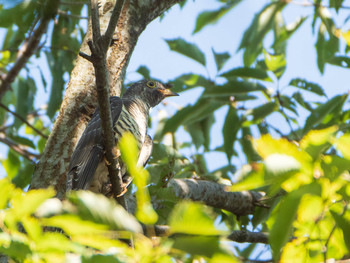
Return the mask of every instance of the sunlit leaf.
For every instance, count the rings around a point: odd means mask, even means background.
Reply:
[[[136,140],[131,133],[125,133],[119,143],[122,158],[126,165],[127,165],[129,174],[134,178],[134,183],[137,188],[136,195],[137,205],[136,216],[138,220],[145,224],[153,224],[157,222],[158,217],[152,206],[149,193],[146,187],[148,182],[149,175],[147,171],[141,167],[137,167],[138,149]]]
[[[170,49],[190,58],[196,61],[205,66],[206,62],[204,54],[195,44],[191,44],[180,38],[176,39],[170,40],[166,40],[167,43]]]
[[[346,245],[349,251],[350,249],[350,222],[345,217],[338,214],[332,211],[330,211],[337,224],[338,227],[343,231],[343,235]]]
[[[266,51],[264,51],[265,59],[265,63],[268,69],[269,70],[273,72],[277,78],[280,78],[283,74],[286,68],[286,64],[285,55],[283,54],[271,54]]]
[[[328,113],[329,113],[337,107],[343,105],[348,95],[344,94],[346,95],[338,95],[327,101],[326,103],[322,104],[315,109],[313,111],[309,116],[306,121],[303,131],[305,133],[311,129],[318,124],[321,123]]]
[[[0,180],[0,192],[2,193],[0,196],[0,209],[5,209],[7,206],[9,200],[11,196],[14,189],[14,185],[12,185],[8,179],[9,178],[4,178]]]
[[[98,195],[88,191],[75,191],[70,193],[68,197],[71,202],[77,206],[77,213],[82,219],[91,220],[96,223],[105,224],[109,226],[113,229],[122,229],[133,232],[142,232],[142,228],[135,218],[119,205],[116,205],[114,201],[109,199],[102,195]]]
[[[336,147],[339,149],[344,157],[345,158],[350,160],[350,134],[346,134],[335,140]]]
[[[181,202],[175,207],[170,216],[169,220],[169,224],[172,233],[180,233],[194,235],[202,235],[206,236],[219,235],[225,232],[219,230],[215,227],[213,219],[207,208],[202,205],[196,203],[186,202]]]
[[[20,160],[17,154],[11,149],[10,149],[7,156],[7,159],[3,160],[1,160],[1,163],[5,170],[9,178],[12,179],[16,176],[19,170],[20,166]]]

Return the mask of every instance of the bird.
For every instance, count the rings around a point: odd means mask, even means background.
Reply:
[[[139,153],[137,165],[142,166],[146,165],[151,154],[153,146],[152,138],[147,133],[147,126],[150,109],[154,107],[167,97],[180,95],[170,90],[171,85],[162,83],[154,80],[141,80],[130,86],[125,92],[121,98],[116,96],[110,97],[111,112],[115,144],[113,153],[117,161],[122,177],[124,190],[121,195],[125,193],[132,179],[128,174],[120,158],[120,152],[117,145],[119,140],[125,132],[131,132],[134,136],[137,142],[139,149]],[[67,176],[67,191],[74,190],[89,190],[96,193],[100,193],[111,196],[111,184],[109,180],[107,163],[103,156],[105,150],[99,109],[97,109],[91,118],[74,150],[71,158]]]

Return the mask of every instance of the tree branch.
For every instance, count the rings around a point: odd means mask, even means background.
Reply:
[[[4,109],[13,115],[24,123],[39,135],[46,139],[49,137],[47,136],[37,129],[32,125],[24,118],[15,112],[10,110],[9,108],[4,105],[5,104],[0,103],[0,107]]]
[[[251,214],[253,213],[256,206],[264,206],[260,200],[263,196],[263,193],[248,191],[236,192],[232,192],[227,189],[229,187],[214,182],[202,180],[188,179],[174,179],[169,182],[167,187],[172,189],[177,197],[184,199],[190,199],[194,201],[200,201],[209,206],[226,210],[240,216]]]
[[[88,42],[91,53],[90,60],[93,64],[95,72],[98,102],[100,110],[100,114],[104,140],[105,154],[108,164],[107,165],[114,198],[118,201],[118,198],[123,190],[123,185],[121,176],[117,167],[117,163],[113,153],[113,147],[115,146],[115,142],[113,130],[109,96],[109,81],[106,58],[110,41],[111,43],[112,34],[101,36],[98,8],[98,0],[91,0],[91,13],[93,37],[93,42]],[[107,30],[109,30],[113,33],[117,24],[117,23],[124,0],[118,0],[113,11]],[[119,198],[119,203],[125,207],[126,205],[123,198]]]
[[[48,25],[50,21],[54,16],[58,10],[59,0],[55,0],[51,1],[48,1],[44,11],[44,15],[42,18],[40,23],[31,36],[22,46],[18,53],[16,61],[12,67],[6,75],[2,77],[0,88],[0,99],[10,87],[10,85],[15,79],[21,70],[35,51],[39,44],[42,36],[46,31]]]
[[[20,145],[5,137],[6,136],[2,133],[0,133],[0,142],[4,143],[5,144],[10,148],[28,160],[33,163],[35,163],[37,159],[40,155],[38,154],[33,153],[25,149]]]

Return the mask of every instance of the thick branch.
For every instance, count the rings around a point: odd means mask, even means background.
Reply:
[[[46,139],[49,137],[47,136],[37,129],[32,125],[24,118],[15,112],[10,110],[9,108],[4,105],[5,104],[0,103],[0,107],[4,109],[20,120],[24,123],[39,135]]]
[[[47,1],[47,5],[45,9],[44,14],[38,26],[34,31],[30,38],[25,42],[19,51],[18,54],[17,60],[9,71],[3,78],[1,82],[0,89],[0,100],[2,97],[9,88],[11,83],[13,82],[20,71],[25,65],[29,59],[34,53],[40,42],[42,36],[46,31],[48,25],[50,21],[54,16],[58,10],[59,0],[55,0],[51,1]]]
[[[184,199],[190,199],[194,201],[200,201],[204,203],[209,206],[226,210],[240,216],[251,214],[253,213],[256,206],[262,206],[259,201],[263,196],[263,194],[256,192],[245,191],[239,192],[233,192],[229,191],[228,187],[224,185],[218,184],[214,182],[202,180],[188,179],[174,179],[169,182],[168,187],[172,188],[177,197]]]

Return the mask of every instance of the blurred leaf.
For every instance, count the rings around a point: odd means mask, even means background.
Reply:
[[[146,79],[151,79],[150,72],[150,70],[145,66],[141,66],[135,71],[137,72],[141,75]]]
[[[277,110],[277,106],[275,102],[269,102],[253,109],[251,113],[253,117],[253,121],[256,122],[257,122],[263,119],[272,113]]]
[[[24,194],[21,192],[17,192],[16,194],[11,201],[11,207],[14,213],[19,220],[23,217],[28,216],[34,213],[39,206],[46,200],[49,198],[51,198],[55,195],[55,191],[51,188],[47,188],[49,189],[39,189],[31,190]]]
[[[224,15],[232,8],[242,0],[234,0],[234,1],[230,3],[230,5],[227,4],[221,7],[217,10],[209,11],[205,11],[199,14],[197,18],[195,29],[194,28],[193,34],[197,33],[198,32],[204,27],[210,24],[214,24],[217,23],[220,18]]]
[[[195,122],[190,124],[185,127],[186,129],[190,134],[192,138],[192,141],[195,145],[197,149],[201,146],[203,145],[206,151],[210,150],[209,149],[210,141],[210,131],[212,126],[215,122],[214,114],[210,114],[205,118],[199,121],[200,122]]]
[[[228,52],[220,53],[216,53],[212,47],[212,50],[216,64],[217,69],[219,72],[227,61],[228,60],[231,58],[230,54]]]
[[[32,175],[33,175],[35,169],[35,165],[25,159],[24,159],[20,168],[16,176],[12,179],[12,183],[16,185],[15,186],[23,189],[24,188],[29,185],[32,179]]]
[[[220,76],[224,77],[228,79],[237,77],[246,78],[251,78],[263,80],[268,81],[272,81],[267,74],[267,72],[261,69],[257,68],[242,67],[240,68],[235,68],[231,70],[220,75]]]
[[[1,210],[7,208],[8,202],[12,195],[14,189],[14,185],[9,182],[8,178],[2,178],[4,179],[0,179],[0,192],[2,193],[0,196],[0,208]]]
[[[25,119],[26,119],[28,113],[33,109],[33,105],[36,92],[36,85],[33,79],[29,77],[25,80],[19,77],[17,94],[16,113],[18,114]],[[17,129],[18,128],[24,123],[22,121],[17,118],[15,118],[14,125]]]
[[[149,173],[142,167],[137,167],[138,149],[137,143],[135,137],[130,133],[124,133],[122,137],[119,142],[120,152],[121,150],[121,156],[124,162],[128,168],[128,171],[134,179],[135,186],[137,187],[136,195],[137,205],[136,216],[138,220],[145,224],[155,224],[158,218],[157,214],[154,210],[150,201],[150,196],[147,188],[146,187],[148,183]]]
[[[275,176],[291,172],[299,171],[301,167],[301,165],[298,160],[297,160],[292,156],[291,156],[287,154],[276,153],[268,155],[265,159],[265,166],[267,171],[271,174],[275,175]]]
[[[335,220],[337,225],[343,232],[343,237],[345,241],[346,245],[349,251],[350,249],[350,223],[345,217],[340,215],[333,211],[330,211],[332,215]]]
[[[309,82],[305,80],[299,78],[295,78],[290,81],[289,85],[292,86],[305,90],[312,92],[321,96],[326,96],[326,95],[323,90],[322,87],[315,83]]]
[[[333,126],[326,129],[318,130],[313,130],[307,133],[300,142],[300,147],[303,149],[311,156],[315,159],[317,159],[321,153],[331,146],[330,142],[332,137],[336,132],[339,128],[335,126]]]
[[[254,149],[251,141],[252,137],[252,135],[250,127],[243,127],[242,130],[242,136],[240,140],[240,141],[242,148],[243,151],[247,159],[248,163],[261,160],[261,158]]]
[[[208,210],[208,208],[200,204],[191,202],[181,202],[176,205],[171,214],[169,218],[169,225],[172,233],[180,233],[192,235],[213,236],[219,235],[225,233],[224,231],[221,231],[216,228],[212,217]]]
[[[142,233],[142,228],[135,218],[119,205],[116,205],[114,201],[109,199],[102,195],[95,194],[91,192],[87,191],[75,191],[70,193],[68,197],[71,202],[77,206],[77,213],[82,219],[86,220],[90,220],[96,223],[101,224],[105,224],[109,226],[113,229],[123,229],[128,231]]]
[[[115,257],[111,255],[85,255],[82,259],[81,263],[114,263],[123,262],[121,261],[120,261]]]
[[[293,222],[297,212],[299,203],[301,198],[307,193],[312,194],[318,194],[322,191],[318,184],[311,184],[309,185],[303,186],[299,189],[287,195],[276,209],[277,214],[270,232],[269,239],[274,258],[276,261],[279,257],[282,247],[287,243],[290,238],[292,234],[293,226]]]
[[[184,40],[180,38],[176,39],[170,40],[166,40],[167,43],[170,49],[190,58],[196,61],[205,66],[206,63],[204,53],[194,44],[189,43]]]
[[[214,86],[213,82],[200,75],[194,74],[185,74],[178,77],[171,82],[171,83],[175,86],[171,89],[176,92],[179,92],[187,90],[198,87],[202,87],[206,88]]]
[[[283,54],[274,54],[276,55],[271,54],[264,50],[265,59],[265,63],[268,69],[269,70],[273,72],[277,78],[280,78],[283,74],[286,68],[286,64],[285,55]]]
[[[346,56],[334,56],[327,61],[328,63],[333,65],[338,66],[345,68],[350,68],[350,57]]]
[[[255,16],[251,24],[244,34],[240,44],[239,49],[245,49],[244,54],[244,65],[249,66],[253,63],[262,50],[262,43],[264,38],[268,32],[272,29],[274,18],[277,12],[283,9],[286,3],[280,2],[272,3],[267,5],[257,14]]]
[[[350,134],[346,134],[335,140],[335,144],[337,148],[338,149],[339,149],[342,154],[346,159],[350,160]]]
[[[226,116],[222,132],[223,133],[224,145],[224,149],[229,163],[231,163],[231,158],[234,152],[233,146],[235,141],[237,137],[237,133],[240,127],[240,120],[236,110],[234,108],[230,107],[228,112]]]
[[[34,149],[36,149],[36,148],[32,140],[28,139],[28,138],[16,135],[8,134],[8,137],[14,141],[22,145],[28,146]]]
[[[89,221],[80,219],[77,215],[73,215],[66,214],[62,215],[58,215],[50,217],[51,218],[41,219],[41,220],[44,225],[48,226],[61,228],[67,235],[72,236],[82,234],[102,234],[107,232],[108,228],[106,225],[99,224]]]
[[[311,129],[316,125],[320,123],[321,123],[328,113],[332,112],[336,107],[341,106],[345,103],[346,100],[348,95],[346,94],[344,95],[339,95],[334,97],[323,104],[322,104],[315,109],[313,111],[309,116],[306,121],[303,131],[305,133]]]
[[[220,103],[212,100],[206,99],[202,99],[197,101],[198,102],[194,105],[187,106],[180,110],[174,115],[166,121],[162,133],[163,135],[168,132],[174,133],[180,125],[188,125],[194,122],[197,122],[205,118],[223,105]]]
[[[177,249],[179,249],[188,253],[192,255],[203,255],[208,257],[212,257],[213,255],[214,254],[219,252],[219,238],[217,237],[203,236],[196,236],[192,237],[190,236],[187,236],[183,237],[176,237],[174,243],[173,247]]]
[[[309,111],[313,111],[313,109],[310,104],[306,101],[304,99],[301,93],[297,92],[293,94],[292,97],[297,102],[303,107]]]
[[[204,98],[208,97],[219,97],[223,96],[227,97],[236,95],[238,94],[251,92],[258,91],[264,91],[266,90],[265,86],[262,85],[258,83],[255,83],[243,80],[242,81],[236,80],[231,80],[225,84],[221,86],[217,86],[212,88],[208,88],[204,91],[203,96]]]
[[[8,152],[7,159],[3,160],[1,160],[1,162],[9,178],[12,179],[17,175],[21,163],[19,158],[17,154],[11,149]]]
[[[16,259],[20,262],[24,262],[28,255],[30,255],[32,252],[30,248],[29,244],[24,241],[11,240],[11,241],[8,247],[4,247],[0,246],[0,253],[8,256],[11,258]]]

